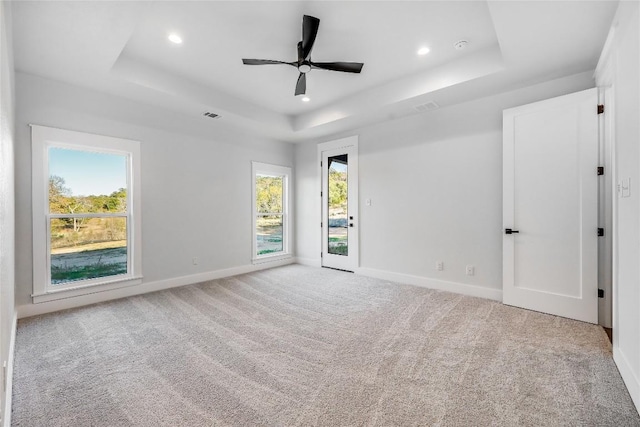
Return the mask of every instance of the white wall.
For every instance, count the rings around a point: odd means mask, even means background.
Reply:
[[[360,129],[352,133],[359,135],[360,273],[497,299],[501,299],[502,277],[502,110],[508,108],[581,90],[595,86],[590,72],[581,74],[381,124]],[[319,265],[320,242],[319,166],[315,142],[299,144],[296,148],[296,174],[297,256],[306,262]],[[465,268],[467,264],[475,265],[475,276],[466,276]],[[444,271],[436,271],[435,266],[437,260],[444,261]],[[364,204],[365,199],[372,199],[371,207]]]
[[[636,408],[640,409],[640,189],[640,20],[638,2],[620,2],[607,45],[604,49],[596,75],[599,84],[610,85],[608,93],[612,102],[605,105],[605,113],[613,114],[614,182],[627,178],[631,180],[631,197],[618,198],[617,191],[613,190],[613,217],[614,225],[613,248],[613,288],[614,292],[613,341],[614,359],[635,403]]]
[[[225,126],[224,118],[213,120],[198,116],[193,118],[110,95],[17,72],[16,77],[17,111],[16,132],[16,166],[17,212],[16,231],[20,238],[17,242],[16,300],[20,316],[61,308],[59,303],[31,304],[32,281],[31,192],[30,123],[124,138],[141,141],[142,185],[142,250],[144,283],[167,285],[169,279],[182,283],[188,282],[187,276],[195,279],[208,277],[207,273],[221,271],[239,272],[238,267],[251,266],[251,160],[293,167],[293,149],[290,144],[251,136]],[[95,301],[96,296],[72,298],[72,305]],[[125,295],[121,292],[112,291],[98,295],[99,299]],[[137,289],[148,291],[155,288],[143,285]],[[199,257],[199,265],[191,264],[194,257]]]
[[[12,350],[11,346],[14,326],[14,314],[15,256],[14,210],[15,206],[14,177],[14,85],[13,58],[11,40],[11,13],[10,4],[3,1],[0,5],[0,362],[9,364],[9,375],[11,371]],[[5,386],[10,390],[10,376],[7,383],[7,378],[1,378],[0,383],[5,384],[0,389],[0,405],[3,421],[5,417],[5,404],[10,405],[10,392],[5,396]]]

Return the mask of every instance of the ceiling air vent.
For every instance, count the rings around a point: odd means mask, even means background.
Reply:
[[[216,118],[221,117],[217,114],[212,112],[205,112],[204,111],[203,116],[210,118]]]
[[[413,107],[416,108],[414,109],[420,112],[431,111],[435,110],[439,108],[439,105],[435,102],[431,101],[424,104]]]

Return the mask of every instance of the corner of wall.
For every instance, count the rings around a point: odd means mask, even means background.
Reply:
[[[14,157],[15,137],[15,78],[12,43],[12,33],[11,2],[1,1],[0,6],[0,140],[0,362],[3,366],[2,381],[5,385],[0,389],[1,399],[2,423],[6,426],[10,425],[12,386],[13,349],[15,340],[16,328],[16,313],[14,300],[15,280],[15,171]]]
[[[17,329],[17,311],[14,309],[11,327],[11,332],[8,350],[8,356],[5,370],[6,378],[5,395],[3,401],[3,407],[2,427],[11,427],[11,417],[12,397],[13,373],[15,348],[15,344]],[[8,408],[8,411],[3,409]]]

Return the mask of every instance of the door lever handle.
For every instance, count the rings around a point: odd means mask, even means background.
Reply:
[[[505,230],[505,234],[511,235],[509,234],[515,234],[519,233],[519,230],[513,230],[509,228],[506,228]]]

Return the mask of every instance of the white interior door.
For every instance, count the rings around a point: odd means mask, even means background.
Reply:
[[[357,147],[353,145],[322,151],[321,163],[322,173],[322,266],[350,271],[354,271],[358,264],[358,170]]]
[[[597,88],[584,91],[507,110],[503,114],[504,139],[503,146],[503,303],[597,324],[597,243],[598,140],[597,107]]]

